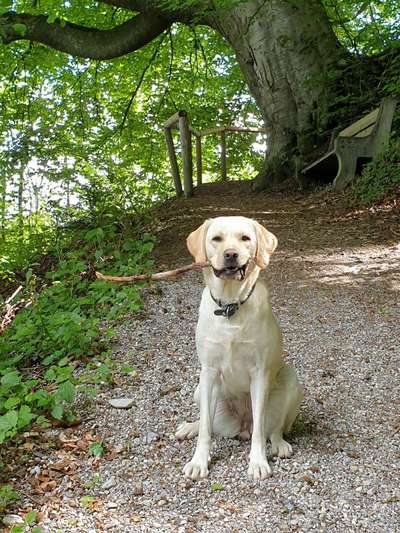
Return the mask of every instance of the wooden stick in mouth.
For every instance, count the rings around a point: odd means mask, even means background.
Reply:
[[[175,277],[190,271],[200,271],[204,268],[210,266],[210,262],[201,262],[197,263],[194,263],[172,270],[156,273],[151,275],[149,274],[140,274],[129,276],[111,276],[105,275],[99,272],[95,272],[97,279],[107,281],[114,283],[133,283],[139,281],[154,281],[166,279]]]

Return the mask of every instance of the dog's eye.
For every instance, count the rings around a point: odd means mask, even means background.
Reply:
[[[214,237],[213,236],[212,241],[216,242],[220,242],[222,241],[222,237],[217,235],[217,236]]]
[[[249,236],[245,235],[244,234],[241,238],[242,241],[250,241],[251,239]]]

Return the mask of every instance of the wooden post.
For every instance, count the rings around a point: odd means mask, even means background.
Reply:
[[[226,134],[224,129],[220,133],[221,153],[221,177],[222,181],[226,181],[227,179],[226,155]]]
[[[189,127],[186,111],[179,111],[179,127],[181,143],[182,154],[183,172],[183,177],[184,193],[187,198],[193,195],[193,178],[192,180],[193,173],[192,150],[192,145],[191,134]]]
[[[197,186],[198,186],[202,185],[202,150],[201,137],[200,135],[196,135],[196,160]]]
[[[181,180],[179,172],[175,150],[173,142],[173,139],[170,127],[165,127],[164,130],[166,142],[168,148],[168,152],[171,166],[172,177],[173,176],[174,185],[177,197],[179,197],[183,194]]]

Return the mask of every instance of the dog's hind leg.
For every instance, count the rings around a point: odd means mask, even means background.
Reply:
[[[175,437],[180,440],[187,439],[195,438],[198,434],[199,426],[199,419],[194,422],[184,422],[178,426],[177,431],[176,429]],[[197,406],[199,406],[199,385],[197,385],[193,397],[193,399]]]
[[[299,382],[295,371],[291,366],[284,365],[277,376],[276,383],[272,390],[268,401],[267,412],[267,434],[270,439],[272,447],[272,454],[283,458],[292,456],[292,447],[282,436],[288,433],[299,411],[299,407],[303,397],[303,389]]]

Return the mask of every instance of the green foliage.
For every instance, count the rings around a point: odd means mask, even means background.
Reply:
[[[358,56],[377,54],[391,46],[396,46],[399,36],[400,13],[397,0],[390,0],[383,2],[376,0],[369,1],[361,0],[352,1],[346,0],[323,0],[324,5],[331,20],[333,29],[342,44]]]
[[[91,509],[95,500],[95,498],[91,496],[85,495],[80,498],[80,502],[83,508]]]
[[[211,484],[211,489],[216,492],[224,490],[224,488],[223,484],[216,482],[212,483]]]
[[[29,511],[23,519],[23,523],[16,525],[12,527],[10,533],[23,533],[29,530],[32,533],[43,533],[42,528],[33,525],[37,520],[37,511]]]
[[[103,212],[101,219],[97,218],[83,228],[81,219],[63,228],[63,248],[59,239],[56,250],[47,250],[59,262],[41,279],[37,278],[36,283],[32,284],[32,273],[27,275],[26,296],[31,298],[33,304],[18,313],[11,326],[3,333],[0,352],[0,443],[13,436],[32,422],[45,423],[46,416],[70,424],[76,419],[72,408],[79,383],[75,377],[73,361],[94,358],[104,358],[109,341],[113,338],[112,322],[124,314],[137,311],[140,307],[140,298],[137,286],[127,286],[121,287],[93,279],[95,270],[105,270],[120,274],[129,274],[149,271],[152,265],[148,255],[153,246],[153,238],[146,233],[138,240],[130,221],[115,223],[114,216],[108,216]],[[111,381],[111,372],[106,360],[96,365],[97,383]],[[25,376],[22,369],[31,363],[39,364],[41,375],[32,379]],[[101,328],[101,322],[108,320],[108,326]]]
[[[100,457],[105,455],[107,451],[107,449],[104,443],[100,442],[93,442],[89,447],[89,455],[91,455],[95,457]]]
[[[400,141],[396,140],[391,143],[388,148],[384,151],[372,162],[365,166],[361,175],[357,180],[353,188],[352,195],[355,201],[365,205],[370,205],[385,199],[389,199],[400,192]]]
[[[7,484],[0,486],[0,515],[4,512],[9,504],[19,499],[19,494],[13,490],[11,486]]]

